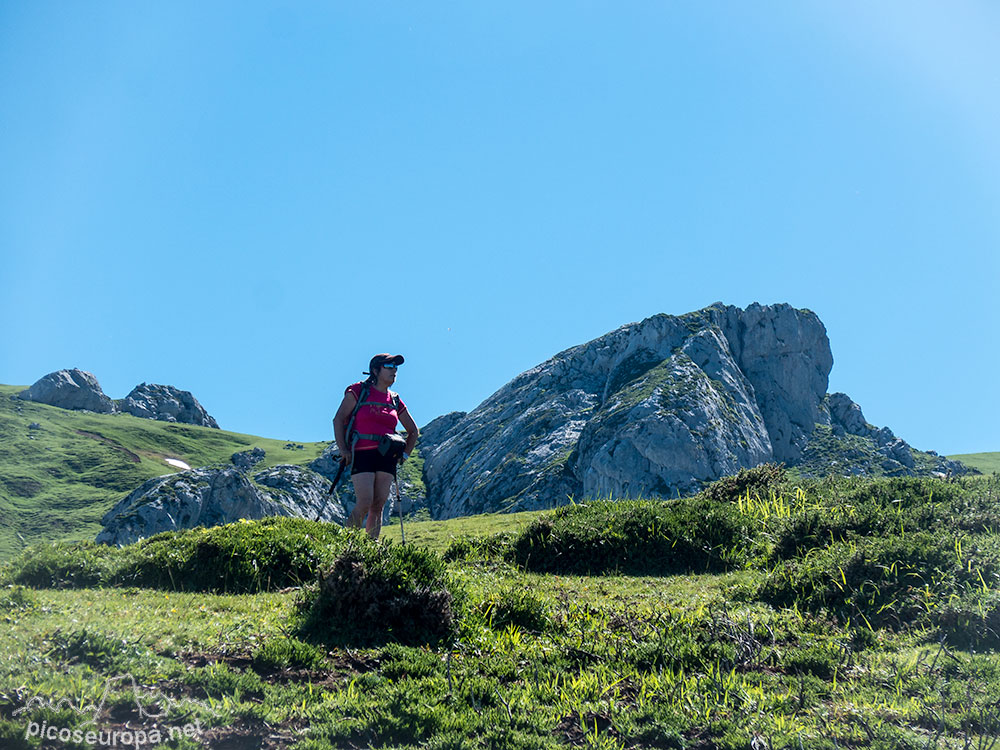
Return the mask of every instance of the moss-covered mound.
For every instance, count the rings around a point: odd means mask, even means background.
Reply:
[[[274,517],[255,521],[245,520],[221,526],[162,533],[131,545],[116,548],[91,542],[51,543],[28,549],[11,562],[4,575],[6,581],[36,588],[72,588],[121,585],[160,588],[170,590],[227,593],[252,593],[275,590],[311,581],[322,564],[329,564],[346,543],[347,534],[338,526],[301,519]]]
[[[754,536],[754,524],[740,513],[735,504],[712,501],[701,496],[673,501],[638,501],[603,502],[562,507],[549,516],[538,518],[513,540],[511,557],[522,567],[531,571],[582,574],[619,572],[628,574],[649,575],[727,570],[745,564]]]

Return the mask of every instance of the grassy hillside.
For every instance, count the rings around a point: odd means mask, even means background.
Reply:
[[[957,460],[984,473],[1000,472],[1000,453],[985,453],[965,454],[948,456],[949,459]]]
[[[70,411],[10,398],[26,386],[0,386],[0,561],[36,542],[57,539],[92,539],[100,529],[99,518],[126,494],[152,477],[179,471],[165,462],[168,458],[181,460],[193,467],[227,462],[232,453],[259,447],[268,453],[262,468],[279,464],[307,464],[322,453],[325,443],[300,444],[196,426],[153,421],[122,414],[104,415]],[[985,472],[1000,471],[1000,452],[953,456]],[[414,527],[414,534],[433,535],[446,527],[431,525]],[[492,523],[505,526],[509,519],[500,515]],[[398,535],[398,521],[389,533]]]
[[[99,519],[122,497],[150,478],[179,471],[165,462],[167,458],[178,459],[194,467],[227,461],[234,452],[260,447],[268,453],[261,468],[281,464],[306,464],[320,455],[326,444],[316,443],[299,444],[197,426],[154,421],[125,414],[103,415],[72,411],[10,398],[24,386],[0,386],[0,561],[36,541],[56,539],[92,539],[100,529]]]
[[[697,497],[667,502],[593,502],[547,512],[407,524],[409,546],[370,543],[359,533],[300,519],[273,519],[162,535],[119,550],[92,544],[46,545],[0,568],[0,747],[39,748],[31,724],[107,731],[191,728],[172,748],[339,748],[671,748],[748,750],[866,748],[993,748],[1000,736],[1000,484],[995,476],[957,480],[832,478],[795,485],[775,472],[758,471],[721,481]],[[89,706],[85,716],[70,708],[31,705],[36,698]],[[415,603],[441,611],[439,624],[421,619]],[[338,607],[323,595],[329,591],[367,606]],[[441,555],[413,544],[422,534]],[[422,627],[438,624],[435,638],[424,639]],[[308,581],[309,570],[324,571],[323,583]],[[127,673],[136,683],[114,682]]]

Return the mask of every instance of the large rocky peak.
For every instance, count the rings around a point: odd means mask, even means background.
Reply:
[[[799,463],[820,422],[830,423],[830,411],[844,408],[841,402],[824,402],[833,359],[825,327],[813,312],[781,304],[741,308],[720,303],[684,316],[659,315],[629,325],[561,353],[514,379],[468,414],[456,413],[437,419],[420,435],[428,500],[433,516],[443,518],[485,511],[536,509],[567,501],[567,496],[586,497],[670,496],[692,493],[718,478],[767,461]],[[898,460],[904,449],[896,443],[888,449]]]

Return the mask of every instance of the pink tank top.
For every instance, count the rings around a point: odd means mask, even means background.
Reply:
[[[361,406],[358,410],[355,418],[354,429],[357,433],[379,435],[394,433],[398,420],[398,413],[394,406],[392,398],[394,392],[381,393],[372,386],[368,391],[366,402],[378,402],[378,404],[370,404]],[[355,450],[369,450],[377,447],[377,442],[369,439],[360,438],[355,446]],[[361,381],[348,387],[345,391],[345,396],[349,391],[359,400],[363,385]],[[399,399],[399,411],[405,411],[407,406]]]

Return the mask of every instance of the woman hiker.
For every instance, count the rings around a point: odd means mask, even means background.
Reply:
[[[383,508],[389,496],[392,484],[396,477],[397,466],[407,459],[415,446],[419,432],[402,399],[388,388],[395,382],[397,368],[405,361],[402,355],[378,354],[371,359],[366,381],[355,383],[347,388],[342,402],[334,419],[335,435],[342,461],[351,468],[351,475],[357,502],[347,523],[348,528],[360,528],[367,514],[366,530],[371,538],[378,539],[381,530]],[[390,449],[384,453],[379,447],[381,437],[390,435],[394,436],[398,419],[408,434],[401,454]],[[348,436],[348,426],[354,414],[353,425]]]

